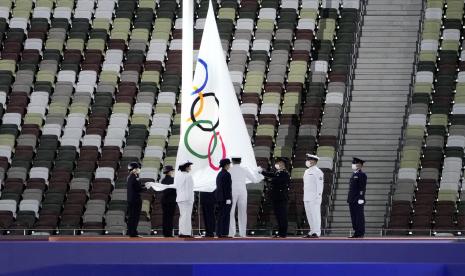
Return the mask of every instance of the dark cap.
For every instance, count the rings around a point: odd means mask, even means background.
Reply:
[[[128,165],[128,170],[130,170],[130,171],[141,167],[140,163],[136,162],[130,162]]]
[[[231,162],[230,159],[226,158],[221,160],[220,161],[220,165],[218,165],[222,168],[223,168],[227,165],[232,163]]]
[[[172,171],[174,171],[174,170],[173,166],[169,165],[165,166],[163,170],[163,174],[166,174]]]
[[[353,158],[352,164],[359,164],[363,165],[365,162],[364,160],[354,157]]]
[[[276,162],[283,162],[286,166],[289,162],[289,159],[285,157],[277,157],[275,161]]]
[[[236,163],[240,163],[241,161],[241,157],[233,157],[231,158],[232,162]]]
[[[178,170],[183,171],[185,171],[188,167],[192,165],[193,163],[189,161],[184,162],[183,164],[179,165]]]

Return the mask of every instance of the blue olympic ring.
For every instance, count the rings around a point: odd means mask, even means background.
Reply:
[[[208,70],[207,63],[203,60],[200,58],[198,58],[198,62],[204,67],[206,76],[205,79],[205,80],[201,87],[195,90],[191,95],[194,95],[200,93],[202,91],[203,91],[207,84],[208,80]]]

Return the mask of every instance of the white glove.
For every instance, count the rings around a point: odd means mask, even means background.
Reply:
[[[226,200],[226,204],[229,205],[233,202],[230,200]]]
[[[257,166],[257,172],[260,173],[263,171],[263,168],[259,166],[258,168]]]
[[[364,200],[360,199],[358,201],[359,206],[360,205],[364,204]]]
[[[153,186],[152,187],[153,183],[154,182],[146,182],[145,184],[145,188],[148,190],[152,188]]]

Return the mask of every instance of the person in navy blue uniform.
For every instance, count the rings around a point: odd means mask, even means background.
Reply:
[[[271,198],[274,211],[278,225],[278,234],[273,237],[278,238],[283,238],[287,237],[288,223],[288,195],[290,180],[290,175],[286,168],[288,161],[286,158],[277,158],[275,162],[275,167],[276,171],[272,172],[261,172],[265,177],[271,179]]]
[[[177,194],[175,188],[168,188],[163,191],[161,200],[163,215],[162,219],[163,233],[163,237],[173,237],[173,223],[176,207],[176,198]],[[174,184],[174,178],[173,176],[174,172],[174,168],[169,165],[164,167],[163,173],[165,176],[161,182],[161,184],[171,185]]]
[[[355,157],[353,158],[352,167],[353,173],[350,179],[349,191],[347,201],[349,207],[354,234],[349,238],[363,238],[365,231],[365,219],[364,214],[365,196],[367,180],[367,176],[362,170],[363,165],[365,161]]]
[[[140,215],[142,206],[142,202],[140,193],[143,191],[144,187],[139,179],[140,168],[140,164],[137,162],[132,162],[128,164],[129,174],[127,178],[127,191],[128,213],[128,220],[127,224],[128,232],[127,234],[131,237],[138,237],[137,227],[139,222]]]
[[[231,161],[228,159],[222,159],[220,162],[220,166],[221,170],[218,174],[216,180],[216,200],[218,204],[219,211],[217,225],[217,236],[220,238],[229,238],[229,232],[230,214],[232,203],[232,182],[231,175],[228,171],[231,165]]]
[[[204,222],[205,228],[205,237],[210,237],[210,238],[214,237],[215,227],[215,217],[216,195],[216,191],[212,191],[214,192],[200,192],[200,203],[201,205]]]

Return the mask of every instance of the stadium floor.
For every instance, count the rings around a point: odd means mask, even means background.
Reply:
[[[465,275],[465,239],[447,238],[367,238],[360,240],[337,238],[322,238],[315,240],[296,238],[281,239],[259,238],[233,239],[180,239],[146,238],[132,239],[120,237],[39,237],[34,239],[21,237],[5,237],[0,240],[0,271],[2,275],[173,275],[269,275],[442,275]]]

